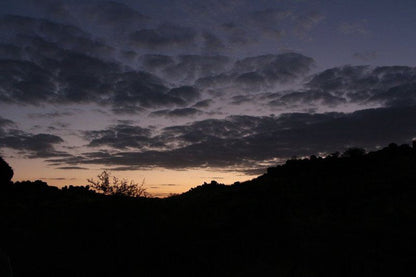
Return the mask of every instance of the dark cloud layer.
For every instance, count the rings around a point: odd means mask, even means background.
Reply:
[[[14,124],[14,122],[8,119],[4,118],[0,116],[0,128],[8,127],[9,126],[13,126]]]
[[[12,149],[18,151],[26,157],[31,158],[40,158],[63,157],[71,156],[68,153],[56,150],[56,146],[63,143],[64,141],[61,137],[54,135],[41,133],[35,134],[26,132],[16,129],[16,124],[10,120],[0,116],[0,149]]]
[[[273,88],[279,85],[289,84],[298,80],[305,76],[310,71],[314,64],[314,59],[297,53],[287,53],[276,55],[264,55],[245,58],[235,62],[232,68],[228,71],[200,78],[196,81],[196,85],[203,88],[215,88],[231,86],[235,87],[241,90],[248,90],[254,92],[262,91]]]
[[[263,80],[266,85],[268,84],[273,85],[276,83],[287,83],[309,72],[314,63],[314,59],[295,53],[285,53],[287,54],[273,55],[266,55],[247,58],[237,61],[234,67],[233,72],[240,74],[238,80],[241,81],[245,81],[244,75],[249,74],[254,74]],[[246,81],[250,81],[250,77],[248,77]]]
[[[93,103],[109,105],[117,112],[129,112],[136,111],[142,108],[178,105],[183,105],[187,104],[186,100],[194,97],[183,95],[179,97],[165,94],[170,90],[165,86],[164,81],[149,73],[127,69],[118,63],[104,57],[111,53],[111,48],[100,42],[92,39],[90,35],[73,26],[52,22],[47,20],[18,16],[5,16],[0,21],[1,34],[8,34],[9,44],[2,44],[1,50],[0,69],[2,73],[0,80],[0,101],[7,102],[37,105],[45,103],[61,104],[74,103]]]
[[[181,82],[193,83],[196,79],[223,73],[231,66],[232,59],[226,56],[212,55],[180,55],[175,57],[164,55],[145,55],[140,57],[140,60],[145,70],[173,81],[175,80]]]
[[[415,104],[415,93],[414,86],[416,78],[416,68],[404,66],[388,66],[372,68],[368,66],[345,66],[326,70],[314,76],[310,82],[306,86],[313,89],[325,92],[337,97],[341,97],[353,103],[380,103],[387,106],[393,106],[405,104],[410,105]]]
[[[51,161],[72,164],[102,164],[110,166],[122,166],[126,169],[132,169],[158,167],[173,168],[226,167],[244,171],[249,164],[252,169],[258,163],[279,158],[284,159],[297,155],[301,156],[322,153],[327,153],[355,146],[374,148],[375,145],[383,146],[391,142],[408,143],[416,134],[416,106],[404,108],[384,108],[365,110],[347,114],[338,113],[316,114],[296,113],[273,117],[231,116],[223,120],[207,120],[195,122],[188,125],[168,127],[163,130],[162,134],[155,136],[148,136],[147,139],[160,145],[161,149],[138,151],[140,147],[126,151],[103,151],[87,153],[80,157]],[[136,147],[135,139],[129,136],[129,146]],[[174,143],[176,147],[170,148],[165,146]],[[113,146],[113,142],[107,142],[107,146]],[[109,137],[114,141],[114,135]]]
[[[304,76],[310,69],[314,62],[311,58],[295,53],[268,55],[246,58],[233,63],[231,58],[224,56],[182,55],[177,56],[155,55],[144,55],[139,60],[143,68],[149,72],[124,67],[120,63],[103,59],[98,56],[90,55],[77,45],[84,45],[83,40],[86,34],[74,27],[31,18],[13,17],[16,23],[5,21],[15,26],[20,22],[24,23],[18,31],[31,33],[20,38],[19,42],[27,46],[16,47],[22,52],[14,51],[14,47],[5,47],[8,57],[0,60],[0,69],[2,73],[0,80],[0,102],[35,105],[52,104],[94,103],[111,107],[115,113],[134,113],[150,109],[179,107],[164,115],[176,117],[199,112],[192,105],[197,103],[202,94],[198,87],[203,89],[227,86],[254,91],[270,88],[278,84],[287,84]],[[10,52],[20,53],[20,58],[13,59]],[[68,34],[69,40],[58,37]],[[184,85],[175,87],[175,83]]]
[[[89,169],[85,167],[73,166],[66,166],[62,167],[58,167],[57,169],[66,170],[87,170]]]
[[[49,134],[33,134],[25,132],[18,130],[12,129],[5,131],[0,130],[0,148],[7,148],[17,150],[25,156],[29,158],[41,158],[62,157],[71,156],[67,153],[62,151],[56,151],[55,146],[60,144],[64,142],[63,139],[58,136],[53,135]]]
[[[107,105],[119,112],[127,112],[144,108],[173,106],[177,105],[182,106],[193,102],[198,99],[199,95],[197,90],[190,87],[185,87],[169,90],[161,79],[147,72],[133,71],[125,71],[117,64],[108,62],[89,56],[59,49],[59,54],[42,59],[38,62],[6,59],[0,60],[0,70],[3,74],[0,78],[0,101],[10,103],[38,105],[50,103],[55,104],[88,103],[93,103]]]
[[[306,91],[296,92],[292,92],[284,95],[275,100],[270,101],[269,104],[272,106],[278,106],[283,108],[287,107],[287,108],[299,106],[304,107],[334,107],[347,103],[346,99],[341,97],[335,96],[327,92],[318,90],[308,90]]]
[[[311,58],[295,53],[257,56],[234,61],[229,57],[218,55],[183,55],[173,56],[148,54],[141,56],[138,61],[143,71],[126,67],[111,58],[114,54],[113,48],[77,27],[48,20],[21,16],[5,16],[0,21],[0,28],[10,29],[8,43],[1,46],[0,69],[2,73],[0,80],[0,101],[8,103],[37,105],[52,104],[94,103],[110,107],[116,113],[135,113],[148,109],[164,109],[163,115],[175,117],[199,113],[197,106],[190,107],[198,102],[202,95],[200,89],[223,87],[254,92],[272,88],[279,84],[286,84],[299,79],[309,71],[314,62]],[[152,48],[166,44],[171,46],[180,43],[191,43],[195,37],[191,30],[173,25],[166,24],[158,26],[156,36],[149,28],[147,32],[150,36],[139,35],[136,42],[143,43]],[[111,13],[109,7],[114,6],[129,18],[136,13],[127,11],[125,6],[114,3],[105,2],[102,11],[91,11],[93,21],[107,20],[120,23],[123,19]],[[87,5],[82,8],[88,10],[93,8]]]
[[[193,117],[191,116],[202,114],[202,111],[199,110],[194,108],[180,108],[182,109],[166,110],[162,110],[156,111],[151,113],[151,116],[163,116],[172,118],[177,117]]]
[[[88,145],[90,147],[94,147],[107,146],[118,149],[132,148],[141,149],[141,148],[151,146],[153,143],[150,137],[152,133],[150,129],[147,129],[136,126],[132,126],[124,124],[120,124],[113,127],[100,131],[86,131],[85,134],[86,139],[90,141]]]
[[[268,93],[262,94],[261,99],[265,101],[272,107],[282,110],[294,108],[307,108],[311,109],[322,108],[329,108],[333,110],[346,105],[375,107],[378,106],[390,107],[411,106],[416,104],[416,69],[412,67],[402,66],[385,66],[381,67],[359,66],[345,66],[328,69],[313,75],[303,88],[296,90],[290,90],[278,93]],[[244,101],[250,101],[246,96],[242,96]]]

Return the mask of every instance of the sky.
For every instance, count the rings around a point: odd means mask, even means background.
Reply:
[[[14,181],[40,179],[56,186],[82,185],[105,169],[114,175],[144,184],[152,195],[160,197],[183,192],[190,188],[212,180],[227,184],[252,178],[289,158],[325,155],[352,147],[360,147],[373,150],[391,143],[410,143],[416,136],[416,34],[416,5],[414,1],[266,0],[193,1],[189,0],[118,1],[4,0],[0,2],[0,155],[15,169]]]

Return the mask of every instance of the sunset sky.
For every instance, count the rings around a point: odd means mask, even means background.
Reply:
[[[14,181],[40,179],[56,186],[87,184],[86,179],[95,176],[105,169],[117,176],[144,182],[150,193],[157,197],[185,191],[190,188],[212,180],[227,184],[252,178],[288,158],[330,153],[354,146],[376,149],[392,142],[409,144],[416,135],[416,4],[414,0],[331,1],[305,0],[195,0],[114,1],[1,0],[0,8],[0,154],[14,168]]]

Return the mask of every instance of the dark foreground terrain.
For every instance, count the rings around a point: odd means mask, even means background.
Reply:
[[[84,187],[58,189],[40,181],[32,182],[11,183],[4,176],[0,190],[1,276],[7,276],[8,267],[12,268],[14,276],[414,276],[409,273],[416,264],[416,150],[406,145],[399,146],[392,144],[382,150],[365,154],[360,149],[352,149],[340,156],[334,154],[329,157],[287,161],[285,165],[268,169],[267,173],[251,181],[225,186],[214,182],[197,187],[183,194],[165,199],[106,196],[95,193]],[[2,169],[2,177],[8,173]]]

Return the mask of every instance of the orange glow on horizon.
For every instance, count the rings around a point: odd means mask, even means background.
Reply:
[[[154,197],[166,197],[172,194],[179,194],[187,191],[192,188],[200,185],[205,182],[209,183],[210,181],[215,180],[219,183],[223,183],[228,185],[238,181],[243,181],[251,179],[258,175],[248,175],[237,172],[224,171],[213,169],[197,169],[175,170],[159,168],[149,169],[150,170],[114,171],[110,171],[111,175],[133,181],[140,184],[144,181],[144,185],[149,193]],[[40,159],[16,159],[12,158],[7,160],[14,171],[13,181],[18,181],[31,180],[29,181],[41,180],[52,186],[61,187],[72,185],[77,186],[84,185],[88,185],[87,179],[96,179],[97,175],[103,171],[103,168],[97,167],[85,170],[73,169],[75,170],[65,170],[53,168]]]

